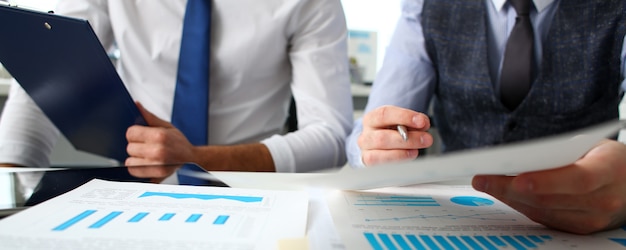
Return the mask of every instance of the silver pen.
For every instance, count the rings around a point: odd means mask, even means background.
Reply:
[[[407,141],[408,139],[407,129],[406,126],[402,125],[397,125],[397,130],[401,136],[404,141]]]

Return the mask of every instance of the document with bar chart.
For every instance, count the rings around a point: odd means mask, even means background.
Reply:
[[[0,221],[0,249],[201,249],[275,249],[278,240],[289,238],[301,238],[305,236],[307,218],[308,198],[307,193],[292,191],[271,191],[229,188],[184,186],[138,183],[114,182],[94,180],[76,189]]]
[[[547,249],[626,249],[626,228],[589,236],[574,235],[548,229],[528,219],[521,214],[488,195],[475,191],[468,186],[424,185],[407,187],[386,188],[366,191],[336,191],[329,194],[328,203],[337,231],[347,249],[373,249],[377,250],[388,249],[452,250],[461,249],[476,250],[480,249],[489,250],[503,249],[508,250]]]

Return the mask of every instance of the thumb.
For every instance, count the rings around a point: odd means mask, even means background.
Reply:
[[[135,102],[135,103],[139,110],[141,114],[147,122],[148,126],[155,127],[161,127],[170,128],[174,127],[170,123],[159,118],[155,115],[150,112],[142,106],[140,102]]]

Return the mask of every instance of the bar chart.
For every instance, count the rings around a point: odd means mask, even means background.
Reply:
[[[207,249],[207,245],[212,249],[274,249],[279,239],[304,237],[306,231],[308,196],[304,192],[168,185],[141,183],[111,182],[99,180],[92,180],[86,184],[65,194],[10,218],[4,219],[0,225],[1,249],[136,249],[139,244],[145,249]]]
[[[514,249],[519,250],[536,249],[552,239],[552,236],[548,235],[470,235],[427,235],[423,234],[419,235],[407,234],[365,233],[363,235],[370,245],[372,249],[378,250],[389,249],[400,249],[404,250],[415,249],[445,250],[468,249],[476,250],[485,249],[489,250],[506,249]]]
[[[608,235],[579,236],[549,229],[533,221],[492,197],[474,190],[468,186],[453,188],[440,188],[436,185],[425,184],[409,187],[396,187],[373,190],[336,192],[329,195],[328,201],[334,223],[347,249],[402,250],[414,249],[423,250],[499,250],[560,249],[620,249],[626,247],[626,230]]]
[[[126,223],[140,223],[150,219],[160,222],[165,222],[172,221],[175,217],[179,217],[186,223],[203,223],[213,225],[225,225],[229,219],[231,215],[221,214],[219,215],[205,216],[201,213],[181,214],[169,212],[163,213],[158,213],[142,212],[130,213],[132,216],[126,219],[121,219],[122,215],[129,214],[129,212],[119,211],[112,211],[110,212],[94,210],[86,210],[82,212],[53,228],[52,231],[65,231],[78,223],[90,217],[97,217],[96,222],[89,224],[86,228],[95,229],[102,228],[114,220],[122,220]],[[205,217],[207,221],[203,221]]]

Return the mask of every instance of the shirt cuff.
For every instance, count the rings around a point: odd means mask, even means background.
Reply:
[[[261,141],[269,150],[273,160],[275,167],[276,172],[291,173],[296,172],[295,165],[295,159],[292,152],[291,148],[283,136],[275,135],[267,139]]]
[[[354,168],[363,168],[366,166],[363,162],[360,148],[358,147],[357,140],[360,135],[362,131],[362,120],[360,119],[356,121],[355,120],[353,130],[347,139],[346,144],[346,150],[348,161],[350,166]]]
[[[0,144],[0,158],[3,164],[4,163],[14,164],[26,167],[49,167],[50,165],[49,158],[43,153],[34,154],[31,152],[41,152],[38,150],[33,148],[28,145],[17,142],[8,142],[5,144]]]

